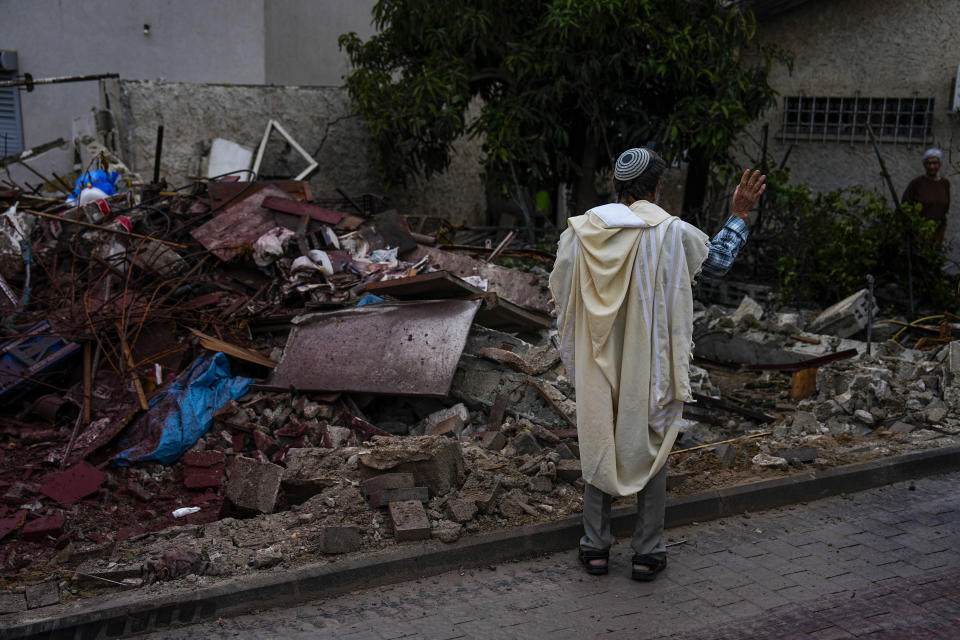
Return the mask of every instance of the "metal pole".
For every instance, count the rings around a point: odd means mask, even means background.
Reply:
[[[868,274],[867,277],[869,293],[868,302],[867,325],[867,341],[866,354],[871,355],[872,332],[874,301],[874,278],[872,274]]]
[[[888,185],[895,208],[899,208],[900,203],[890,175],[887,170],[879,148],[877,139],[870,123],[867,121],[866,126],[881,168],[882,173]],[[908,264],[908,283],[909,305],[910,314],[912,317],[915,313],[912,274],[912,240],[908,235],[906,248]]]
[[[159,177],[161,157],[162,153],[164,128],[163,125],[159,125],[157,129],[157,135],[155,157],[154,165],[153,182],[155,184],[159,183]]]
[[[74,76],[57,77],[34,79],[31,74],[26,73],[22,79],[0,82],[0,87],[5,87],[26,86],[29,92],[34,86],[40,84],[53,84],[77,82],[98,80],[112,78],[119,78],[119,74],[115,73],[98,74]]]

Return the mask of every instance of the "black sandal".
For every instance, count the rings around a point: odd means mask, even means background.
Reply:
[[[660,572],[666,567],[667,561],[666,557],[660,557],[642,554],[635,554],[632,559],[632,568],[631,579],[641,581],[653,581]],[[649,568],[646,570],[637,570],[635,565],[642,565]]]
[[[579,548],[579,559],[589,575],[607,575],[609,567],[609,550],[602,551]],[[591,560],[605,560],[604,564],[600,565],[591,564]]]

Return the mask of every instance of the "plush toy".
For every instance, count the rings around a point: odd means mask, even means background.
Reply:
[[[74,193],[66,199],[69,206],[75,206],[107,197],[116,194],[116,183],[119,177],[118,173],[114,171],[109,172],[101,170],[95,170],[83,174],[76,180]]]

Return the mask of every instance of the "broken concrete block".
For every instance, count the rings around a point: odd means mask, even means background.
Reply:
[[[860,409],[854,410],[854,417],[861,422],[867,425],[871,426],[875,424],[875,420],[872,414],[866,410]]]
[[[9,594],[0,594],[0,614],[13,613],[21,612],[27,609],[27,605],[25,595],[21,593],[11,593]]]
[[[368,497],[388,489],[401,489],[414,487],[414,478],[412,473],[389,473],[387,474],[382,474],[366,479],[361,485],[363,493]]]
[[[740,449],[731,443],[724,443],[711,448],[711,450],[719,459],[723,468],[729,468],[734,462]]]
[[[236,507],[266,513],[272,513],[275,505],[283,473],[283,467],[267,462],[262,462],[241,456],[236,456],[230,466],[230,478],[227,485],[227,497]]]
[[[488,471],[476,470],[470,474],[459,493],[460,497],[473,500],[482,513],[492,513],[497,501],[504,491],[499,475]]]
[[[283,555],[281,551],[271,546],[266,548],[257,550],[254,555],[254,567],[258,569],[271,567],[283,561]]]
[[[36,541],[48,541],[51,539],[56,540],[63,531],[65,520],[64,515],[55,515],[53,516],[45,516],[27,523],[23,526],[20,536],[21,540]]]
[[[826,309],[811,323],[807,330],[813,333],[835,335],[843,338],[852,336],[866,327],[871,306],[873,307],[872,314],[875,318],[879,310],[869,293],[867,289],[863,289]]]
[[[743,321],[751,322],[755,322],[761,319],[764,312],[763,307],[754,300],[748,296],[744,296],[739,305],[732,315],[731,318],[735,325],[739,325]]]
[[[897,421],[887,429],[891,432],[900,433],[909,433],[913,431],[917,428],[916,426],[902,421]]]
[[[517,456],[526,455],[537,455],[542,449],[540,445],[532,434],[526,431],[522,431],[513,438],[513,445]]]
[[[960,342],[952,341],[947,346],[946,366],[949,373],[954,376],[960,375]]]
[[[429,490],[425,487],[410,487],[404,488],[385,489],[374,493],[370,496],[370,503],[371,507],[376,508],[387,506],[390,502],[407,501],[414,501],[427,502],[429,499]]]
[[[413,473],[416,486],[425,486],[429,488],[432,496],[442,496],[459,487],[463,479],[465,466],[459,442],[450,438],[429,436],[399,437],[378,436],[372,439],[373,448],[358,453],[359,470],[366,478],[386,471],[402,473]]]
[[[59,604],[59,590],[57,580],[49,581],[27,586],[25,590],[26,603],[28,609],[32,609]]]
[[[488,431],[483,434],[481,441],[482,446],[486,449],[493,451],[499,451],[506,445],[507,441],[506,436],[502,433],[498,431]]]
[[[418,501],[404,501],[402,502],[394,502],[389,504],[389,512],[397,541],[404,541],[428,539],[431,537],[431,527],[423,504]]]
[[[361,544],[361,540],[360,527],[349,525],[347,526],[324,526],[321,530],[318,537],[318,549],[321,553],[330,554],[336,554],[349,553],[358,550]]]
[[[752,459],[752,463],[757,466],[764,468],[784,469],[788,466],[788,462],[784,457],[774,456],[762,453],[758,453]]]
[[[941,423],[948,413],[948,409],[941,407],[931,407],[933,408],[928,408],[924,415],[927,421],[932,424],[937,424]]]
[[[458,523],[447,520],[440,520],[431,528],[431,536],[445,543],[452,543],[459,539],[464,528]]]
[[[478,509],[476,502],[474,500],[462,498],[451,498],[446,504],[446,510],[452,520],[459,523],[463,523],[471,521],[476,516]]]
[[[438,423],[432,427],[427,435],[438,436],[445,436],[459,438],[463,431],[465,424],[463,418],[457,414]]]
[[[563,459],[556,464],[556,474],[558,479],[572,484],[582,477],[582,470],[580,461],[576,459],[569,460]]]
[[[342,478],[343,456],[335,450],[319,447],[295,448],[288,450],[284,461],[286,466],[282,476],[282,482],[288,501],[293,504],[299,504],[327,488],[338,484]]]
[[[572,460],[577,458],[566,443],[559,443],[554,449],[559,456],[561,460]]]
[[[346,427],[332,426],[327,426],[326,429],[329,439],[331,448],[334,449],[340,448],[348,445],[349,441],[353,434],[352,430]]]
[[[469,418],[470,412],[463,403],[459,403],[450,407],[439,410],[429,415],[411,429],[411,433],[430,435],[437,426],[455,416],[457,416],[465,423]]]
[[[547,477],[542,475],[538,475],[531,478],[528,483],[531,490],[536,492],[547,493],[551,492],[553,489],[553,481]]]

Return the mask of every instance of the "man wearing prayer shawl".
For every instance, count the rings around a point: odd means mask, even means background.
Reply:
[[[654,204],[665,164],[658,154],[644,147],[626,150],[616,161],[614,180],[618,202],[594,208],[570,219],[560,239],[550,286],[557,309],[562,358],[576,389],[578,434],[585,491],[583,511],[584,534],[580,541],[580,560],[590,574],[606,574],[610,547],[615,540],[610,531],[611,496],[638,495],[638,519],[631,545],[633,552],[632,578],[651,581],[666,566],[666,549],[662,539],[665,507],[665,464],[677,435],[684,401],[692,401],[688,373],[692,349],[692,285],[697,275],[723,276],[748,237],[744,220],[765,189],[760,171],[745,172],[733,197],[733,214],[712,241],[704,233]]]

